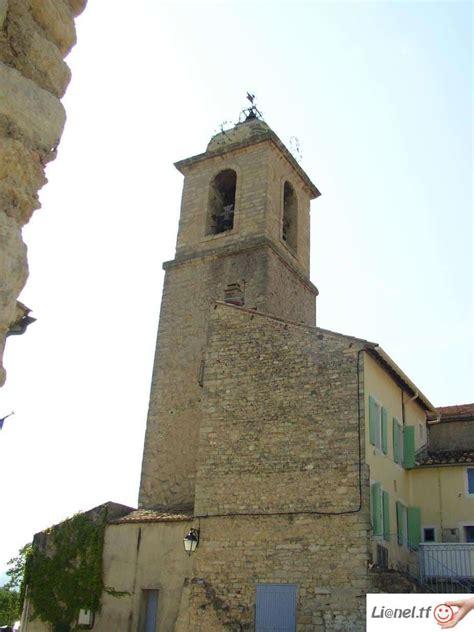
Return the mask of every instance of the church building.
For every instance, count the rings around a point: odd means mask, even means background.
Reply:
[[[436,409],[378,344],[316,327],[317,288],[310,279],[310,202],[321,195],[317,187],[252,104],[241,123],[212,137],[204,153],[179,161],[175,166],[184,177],[175,259],[164,264],[165,275],[143,457],[138,510],[110,504],[103,551],[104,585],[112,589],[104,592],[100,612],[81,612],[81,627],[101,632],[180,632],[263,631],[300,632],[365,630],[365,600],[367,592],[416,590],[409,580],[412,556],[422,544],[422,506],[412,494],[409,477],[428,440],[428,423],[439,421]],[[24,632],[45,632],[49,627],[24,612]]]

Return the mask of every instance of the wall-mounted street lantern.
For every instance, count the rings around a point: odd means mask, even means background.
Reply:
[[[186,552],[190,555],[195,551],[198,545],[199,539],[199,529],[191,528],[189,532],[185,536],[183,540],[184,547]]]

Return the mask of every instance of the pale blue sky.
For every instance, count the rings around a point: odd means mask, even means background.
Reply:
[[[1,526],[0,566],[39,530],[71,514],[109,500],[135,505],[162,282],[161,261],[173,258],[183,179],[171,163],[202,151],[222,121],[237,121],[247,90],[256,92],[264,118],[286,144],[293,135],[301,141],[302,165],[323,194],[312,205],[312,280],[319,287],[318,325],[379,342],[436,406],[473,401],[472,216],[472,4],[457,2],[205,3],[171,4],[150,1],[94,0],[78,20],[78,44],[68,59],[74,77],[64,101],[69,117],[57,160],[48,167],[49,184],[41,192],[43,206],[24,231],[32,271],[22,298],[39,320],[20,338],[9,338],[6,357],[8,380],[2,394],[1,412],[17,412],[0,434],[0,458],[5,472],[15,472],[0,499],[13,524]]]

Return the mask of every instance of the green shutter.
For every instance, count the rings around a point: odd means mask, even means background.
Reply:
[[[387,413],[386,409],[382,407],[381,412],[381,436],[382,450],[384,454],[387,454]]]
[[[411,549],[417,550],[418,546],[421,541],[421,512],[420,508],[416,507],[409,507],[407,510],[408,534],[408,547]]]
[[[369,396],[369,434],[370,444],[376,446],[376,433],[377,413],[375,400]]]
[[[400,501],[396,501],[396,507],[397,529],[397,541],[399,545],[403,545],[404,537],[404,505]]]
[[[399,463],[400,458],[399,435],[399,424],[396,418],[393,418],[392,423],[392,427],[393,449],[393,458],[395,463]]]
[[[382,500],[383,522],[383,536],[385,541],[390,542],[390,524],[389,501],[389,496],[388,492],[384,491],[382,493]]]
[[[373,483],[371,487],[372,512],[372,521],[373,535],[382,535],[381,495],[381,487],[380,483]]]
[[[403,466],[406,468],[413,468],[415,465],[415,428],[412,426],[405,426],[403,432],[404,454],[404,459]]]

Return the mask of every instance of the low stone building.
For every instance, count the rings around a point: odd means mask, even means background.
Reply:
[[[105,531],[103,556],[105,589],[100,610],[88,623],[96,631],[218,632],[223,630],[348,631],[365,630],[365,594],[380,590],[415,590],[417,585],[398,572],[420,540],[420,528],[405,516],[418,514],[411,505],[409,475],[426,443],[426,419],[437,414],[431,403],[377,344],[316,327],[316,288],[309,279],[309,204],[320,192],[271,129],[251,107],[244,121],[212,138],[205,153],[176,163],[185,178],[175,260],[167,262],[143,459],[139,509],[109,521]],[[44,624],[27,616],[23,631],[44,632]],[[187,533],[197,547],[189,557],[184,553],[183,540]],[[375,565],[392,570],[389,579],[369,569]]]

